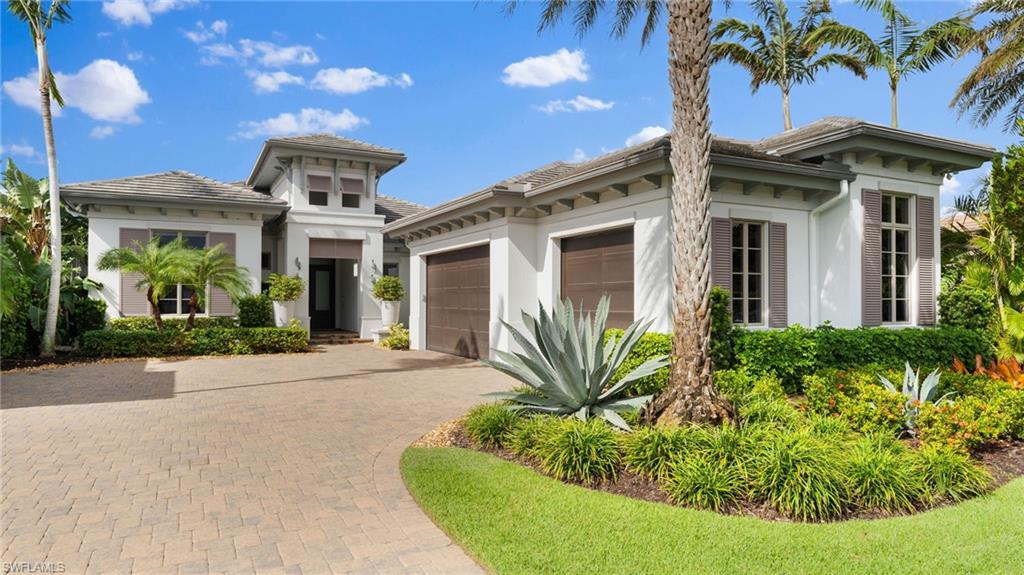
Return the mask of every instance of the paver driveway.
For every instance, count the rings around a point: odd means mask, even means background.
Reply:
[[[434,572],[479,572],[478,567],[421,513],[403,486],[397,465],[402,450],[422,433],[480,401],[480,394],[510,386],[510,380],[474,362],[430,352],[388,352],[366,345],[329,347],[312,354],[99,364],[31,373],[4,374],[0,388],[2,428],[2,546],[4,563],[62,564],[68,573],[283,572],[289,573]]]

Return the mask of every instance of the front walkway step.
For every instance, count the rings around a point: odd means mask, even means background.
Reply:
[[[310,345],[341,345],[357,343],[364,343],[372,341],[367,339],[360,339],[359,334],[354,332],[336,331],[331,331],[327,332],[312,332],[310,336]]]

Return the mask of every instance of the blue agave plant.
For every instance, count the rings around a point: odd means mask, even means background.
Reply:
[[[908,361],[905,366],[904,376],[901,388],[897,388],[890,380],[883,376],[878,376],[881,384],[889,391],[902,394],[906,399],[904,409],[905,427],[912,434],[916,433],[916,422],[922,404],[927,401],[931,401],[937,389],[940,376],[938,368],[931,372],[921,383],[919,371],[914,371]],[[947,399],[953,394],[950,392],[935,400],[936,405]]]

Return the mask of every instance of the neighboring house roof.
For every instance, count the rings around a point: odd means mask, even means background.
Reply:
[[[149,200],[161,203],[197,203],[232,204],[282,209],[288,207],[284,201],[242,186],[226,183],[185,171],[176,170],[161,173],[114,179],[65,184],[60,187],[61,195],[70,200],[81,202],[89,200],[114,199]]]
[[[981,226],[984,221],[984,216],[979,216],[975,217],[964,213],[959,212],[952,215],[942,218],[940,224],[942,228],[957,231],[973,233],[981,230]]]
[[[427,207],[422,205],[389,196],[379,194],[376,196],[375,211],[376,214],[385,216],[385,223],[388,224],[407,216],[413,215],[427,209]]]

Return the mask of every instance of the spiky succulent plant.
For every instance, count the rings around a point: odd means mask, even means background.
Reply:
[[[931,372],[921,383],[919,371],[914,371],[908,361],[905,366],[904,376],[901,388],[897,388],[890,380],[883,376],[879,375],[880,383],[889,391],[902,394],[906,400],[904,409],[905,427],[911,435],[915,435],[917,427],[916,422],[921,406],[924,402],[931,401],[936,391],[940,377],[938,368]],[[953,393],[950,392],[935,400],[936,404],[948,399]]]

